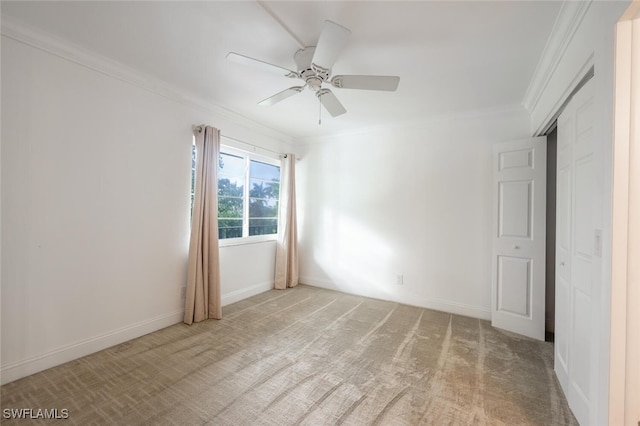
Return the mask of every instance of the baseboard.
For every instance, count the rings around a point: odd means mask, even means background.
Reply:
[[[490,321],[491,319],[491,311],[485,308],[472,305],[437,299],[427,299],[419,306],[431,309],[455,314],[480,319]],[[409,301],[405,303],[412,304]]]
[[[158,330],[182,322],[184,313],[181,311],[163,315],[128,326],[66,346],[61,347],[37,356],[5,365],[0,367],[0,384],[5,384],[27,376],[76,359]]]
[[[330,281],[325,280],[307,276],[299,276],[299,283],[302,284],[332,290],[346,292],[340,289],[336,284]]]
[[[362,296],[391,301],[408,305],[431,309],[459,315],[486,320],[491,320],[491,309],[440,299],[431,298],[427,299],[421,299],[408,296],[399,295],[395,297],[386,298],[382,298],[374,294],[368,294],[365,292],[355,293],[347,291],[334,283],[326,280],[305,276],[299,278],[300,283],[316,287],[356,294]]]
[[[270,290],[274,288],[274,280],[264,282],[245,288],[241,289],[225,294],[221,295],[221,303],[223,307],[230,304],[234,303],[247,298]]]
[[[5,365],[0,367],[0,384],[5,384],[27,376],[76,359],[144,335],[178,323],[183,322],[184,312],[180,311],[160,316],[125,327],[69,345],[61,347],[40,355]],[[221,300],[223,306],[228,305],[252,296],[268,291],[274,287],[273,281],[268,281],[222,295]]]
[[[72,344],[48,352],[34,357],[5,365],[0,367],[0,384],[5,384],[21,378],[79,358],[175,324],[182,322],[184,313],[180,311],[160,316]],[[420,299],[398,297],[390,301],[483,319],[490,319],[490,311],[482,308],[449,301],[434,299]],[[267,281],[223,295],[221,299],[223,307],[225,306],[272,289],[274,285],[273,281]],[[340,287],[329,281],[308,277],[300,277],[300,283],[312,286],[345,292]],[[363,294],[358,295],[375,298],[375,295]]]

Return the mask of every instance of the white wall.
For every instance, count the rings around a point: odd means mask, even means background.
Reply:
[[[300,239],[300,282],[323,287],[488,319],[490,315],[492,229],[492,157],[493,143],[527,138],[529,127],[528,115],[523,108],[510,108],[469,116],[436,119],[420,124],[307,141],[297,167]],[[404,285],[396,284],[397,274],[404,274]]]
[[[227,305],[274,288],[276,241],[272,240],[256,243],[224,246],[220,247],[221,279],[221,297],[223,306]]]
[[[609,352],[611,301],[611,212],[613,110],[614,31],[616,23],[628,5],[630,1],[603,2],[593,1],[567,47],[545,84],[539,100],[531,109],[531,125],[532,133],[542,128],[558,109],[572,88],[580,79],[589,66],[594,65],[595,113],[594,132],[595,152],[594,201],[602,208],[594,210],[592,217],[594,228],[602,230],[602,256],[596,264],[593,272],[592,291],[596,303],[593,307],[593,338],[592,352],[595,356],[588,361],[591,367],[591,401],[589,419],[589,424],[607,424],[609,380]]]
[[[2,35],[2,248],[1,355],[3,383],[183,320],[183,304],[179,292],[185,284],[189,228],[189,200],[192,124],[206,123],[220,128],[223,134],[281,152],[291,148],[288,140],[258,126],[170,96],[60,57],[71,56],[55,47],[48,53],[45,39],[39,49]],[[221,248],[222,299],[226,304],[268,289],[273,282],[274,242]],[[252,268],[247,268],[247,259],[252,259]]]

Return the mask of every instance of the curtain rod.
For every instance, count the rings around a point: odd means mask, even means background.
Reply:
[[[221,138],[223,138],[245,145],[262,150],[287,158],[287,154],[278,152],[265,148],[245,142],[238,139],[227,136],[220,134]],[[193,127],[193,131],[198,131],[196,132],[201,133],[203,129],[203,125],[194,125]]]

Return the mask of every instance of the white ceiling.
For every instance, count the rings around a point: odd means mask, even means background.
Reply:
[[[561,1],[452,1],[320,2],[308,1],[286,2],[212,1],[206,2],[110,2],[76,1],[15,2],[1,1],[2,13],[87,49],[163,80],[185,92],[238,113],[250,119],[296,138],[344,132],[389,123],[420,120],[426,117],[521,104],[561,5]],[[314,46],[326,18],[351,29],[352,36],[333,69],[333,74],[372,74],[401,76],[397,92],[382,92],[332,89],[349,112],[335,119],[323,110],[322,126],[318,125],[319,102],[309,90],[271,107],[258,106],[257,102],[299,82],[225,60],[225,54],[233,51],[295,70],[293,55],[300,46],[284,26],[307,45]]]

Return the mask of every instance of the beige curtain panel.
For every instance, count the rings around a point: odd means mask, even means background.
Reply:
[[[201,126],[195,130],[196,144],[196,159],[195,192],[192,219],[188,263],[187,282],[184,323],[189,324],[211,318],[218,319],[222,317],[220,285],[218,234],[218,210],[217,169],[220,152],[220,134],[219,130],[209,126]]]
[[[278,234],[276,252],[275,277],[275,288],[278,289],[297,286],[299,277],[298,263],[297,228],[295,186],[295,156],[292,154],[287,154],[282,160],[282,177],[280,191],[280,208],[278,226]]]

